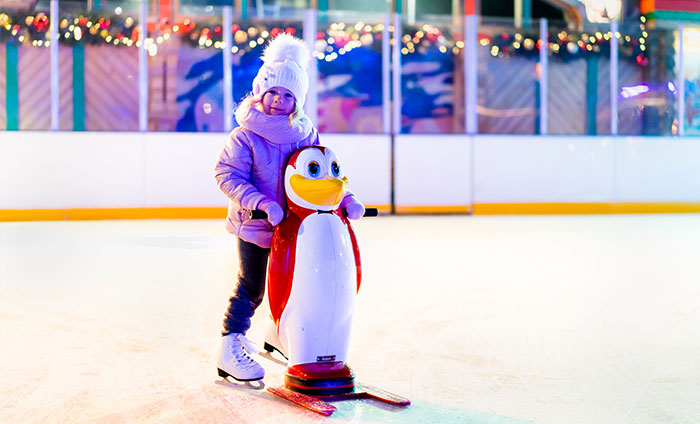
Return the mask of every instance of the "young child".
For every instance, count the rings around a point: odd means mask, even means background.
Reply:
[[[309,83],[306,69],[310,58],[309,50],[302,41],[288,34],[281,34],[271,41],[262,55],[263,64],[253,82],[253,91],[240,104],[235,115],[240,126],[232,131],[219,156],[215,169],[215,176],[220,188],[230,199],[226,229],[238,238],[239,267],[238,280],[225,315],[217,364],[219,375],[242,381],[258,380],[264,378],[264,369],[251,356],[256,351],[245,335],[251,324],[251,318],[263,299],[273,228],[284,218],[285,199],[283,179],[283,169],[290,154],[301,147],[319,144],[318,133],[302,110]],[[364,207],[351,193],[340,203],[351,219],[360,219],[364,213]],[[264,210],[268,216],[267,220],[250,220],[247,213],[254,209]]]

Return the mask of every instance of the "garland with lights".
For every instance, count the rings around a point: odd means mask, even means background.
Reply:
[[[381,42],[384,28],[383,24],[372,25],[359,22],[352,24],[338,22],[330,24],[329,28],[324,32],[317,32],[314,55],[319,60],[324,60],[330,62],[358,47],[362,47],[379,51],[381,48],[381,44],[375,44],[375,42]]]
[[[589,55],[610,55],[610,41],[613,36],[612,32],[602,33],[603,32],[572,34],[562,31],[557,34],[549,34],[548,49],[557,59],[565,61],[574,60],[587,57]],[[501,58],[515,56],[535,57],[539,55],[541,45],[541,41],[534,37],[529,37],[519,33],[511,34],[503,33],[492,38],[482,37],[479,40],[480,45],[488,49],[492,56]],[[648,35],[641,24],[642,32],[637,36],[624,35],[616,34],[620,41],[618,49],[620,56],[632,59],[640,66],[646,66],[649,62],[646,49],[646,39]]]
[[[293,35],[301,29],[293,25],[281,25],[270,28],[259,24],[252,24],[246,28],[238,24],[232,24],[231,31],[233,35],[233,44],[231,49],[234,54],[244,54],[262,45],[271,39],[282,33],[286,33]],[[218,24],[212,25],[203,25],[199,26],[189,19],[185,19],[181,24],[174,25],[169,29],[172,33],[177,34],[191,46],[201,48],[207,48],[211,47],[219,49],[224,49],[222,26]]]
[[[587,55],[595,55],[610,54],[610,40],[613,36],[611,32],[604,33],[596,32],[592,34],[584,33],[577,35],[562,31],[557,34],[550,34],[548,41],[548,50],[559,59],[566,61],[587,57]],[[445,37],[439,29],[427,24],[402,36],[402,47],[401,51],[402,55],[419,54],[425,54],[429,48],[437,48],[441,53],[459,55],[465,46],[463,41]],[[478,40],[480,46],[487,49],[492,56],[501,58],[514,56],[529,57],[538,57],[542,43],[537,36],[528,36],[517,32],[513,34],[503,33],[493,36],[479,35]],[[618,50],[620,56],[632,59],[637,65],[646,66],[649,62],[646,49],[646,40],[648,36],[645,26],[645,18],[641,17],[640,32],[634,35],[616,35],[621,41]]]
[[[110,17],[90,16],[83,15],[75,17],[62,18],[59,23],[59,43],[66,45],[73,45],[81,43],[93,45],[105,44],[122,47],[140,46],[138,22],[134,18],[115,15]],[[0,16],[0,42],[9,42],[19,46],[29,42],[35,46],[49,46],[49,17],[44,13],[17,15],[11,16],[3,12]],[[199,25],[190,19],[184,19],[178,23],[163,29],[161,34],[154,39],[147,39],[146,44],[153,55],[157,52],[157,45],[176,35],[193,47],[223,49],[223,33],[221,25]],[[234,44],[231,49],[233,53],[244,54],[283,32],[294,35],[299,29],[291,25],[276,27],[269,29],[262,25],[251,25],[246,29],[235,23],[232,27]]]
[[[80,16],[68,18],[64,17],[59,22],[59,40],[60,44],[73,45],[80,43],[95,45],[100,44],[109,44],[117,46],[132,46],[139,37],[136,21],[130,17],[114,16],[110,18],[95,16]],[[6,13],[0,13],[0,41],[19,45],[30,43],[35,46],[49,46],[51,42],[49,38],[49,17],[44,13],[40,12],[35,14],[28,14],[11,16]]]
[[[331,61],[357,47],[371,47],[376,40],[381,40],[383,24],[372,26],[360,22],[354,25],[347,25],[343,23],[332,23],[326,32],[317,32],[314,55],[321,60]],[[251,25],[247,29],[237,24],[232,24],[233,41],[232,52],[242,54],[262,45],[279,34],[283,32],[293,35],[302,29],[292,24],[275,26],[271,28],[261,25]],[[210,25],[198,26],[190,21],[189,26],[173,25],[172,31],[178,33],[189,42],[190,46],[203,48],[210,47],[223,49],[222,32],[222,25]]]
[[[106,17],[81,15],[77,17],[62,18],[59,23],[59,42],[68,45],[83,43],[93,45],[105,44],[124,47],[140,46],[138,24],[132,17],[117,15]],[[332,61],[358,47],[377,49],[376,41],[381,41],[383,24],[371,25],[360,22],[353,24],[331,23],[326,31],[318,32],[314,54],[319,60]],[[49,17],[43,12],[11,16],[3,11],[0,15],[0,41],[20,45],[28,42],[35,46],[48,46]],[[186,19],[162,30],[162,34],[154,39],[147,39],[146,44],[152,56],[157,53],[157,46],[175,34],[192,47],[224,49],[223,30],[220,24],[198,24],[190,19]],[[557,34],[550,34],[548,46],[551,53],[562,60],[572,60],[589,55],[609,54],[611,33],[573,34],[562,31]],[[446,35],[436,26],[426,24],[405,33],[401,39],[403,55],[424,54],[430,49],[438,49],[441,53],[459,55],[465,46],[463,41]],[[494,36],[480,35],[478,41],[493,57],[538,56],[541,43],[535,36],[528,36],[517,32],[513,34],[503,33]],[[231,28],[233,35],[232,53],[242,55],[259,47],[282,32],[294,35],[299,29],[293,25],[278,25],[271,28],[258,24],[252,24],[246,28],[234,23]],[[646,52],[646,38],[645,17],[640,17],[639,34],[631,35],[617,35],[621,40],[619,51],[622,57],[632,58],[639,66],[646,66],[649,62]]]

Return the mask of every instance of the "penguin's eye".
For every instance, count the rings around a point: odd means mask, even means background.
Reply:
[[[333,162],[331,166],[332,175],[337,178],[338,177],[340,176],[340,168],[337,162]]]
[[[309,163],[308,168],[309,175],[312,177],[318,177],[320,174],[320,167],[318,163],[314,161],[313,161]]]

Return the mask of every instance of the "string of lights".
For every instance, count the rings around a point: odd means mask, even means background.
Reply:
[[[549,34],[548,51],[563,60],[575,59],[588,54],[604,54],[609,52],[611,37],[620,39],[619,50],[622,57],[632,58],[640,67],[648,64],[646,50],[648,33],[645,26],[646,18],[640,17],[641,22],[635,34],[624,34],[598,31],[594,33],[575,33],[564,31]],[[121,47],[140,47],[140,27],[133,17],[116,15],[111,17],[81,16],[60,19],[59,26],[59,42],[68,45],[82,43],[94,45],[105,44]],[[384,28],[383,24],[333,22],[325,31],[318,31],[314,54],[319,60],[332,61],[358,47],[379,49]],[[160,34],[145,41],[150,55],[157,55],[159,45],[176,35],[192,47],[224,49],[223,29],[220,24],[197,23],[189,18],[161,29]],[[431,24],[426,24],[413,28],[408,28],[401,38],[401,51],[402,55],[424,54],[430,49],[435,49],[444,54],[460,55],[465,45],[459,34],[452,35]],[[51,43],[49,32],[49,17],[43,13],[21,16],[11,16],[6,13],[0,13],[0,41],[48,47]],[[479,34],[478,43],[494,57],[504,58],[514,56],[538,56],[542,43],[535,35],[516,31],[497,34]],[[300,29],[294,24],[271,26],[250,22],[247,27],[237,24],[232,25],[233,40],[232,53],[242,55],[262,45],[268,40],[283,32],[293,34]]]

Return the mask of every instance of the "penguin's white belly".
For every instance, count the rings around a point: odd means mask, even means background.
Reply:
[[[289,355],[288,367],[298,364],[331,361],[345,361],[347,356],[353,311],[357,288],[357,273],[352,243],[349,233],[339,217],[334,214],[320,214],[316,213],[307,217],[301,224],[298,234],[292,287],[286,307],[281,316],[279,327],[280,340]]]

